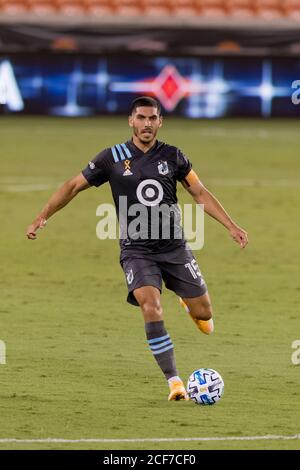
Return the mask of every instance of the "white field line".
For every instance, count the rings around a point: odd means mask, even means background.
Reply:
[[[20,183],[22,184],[16,183],[2,183],[0,180],[0,192],[7,192],[11,193],[26,192],[43,191],[51,189],[56,189],[61,184],[59,183]]]
[[[22,184],[18,185],[17,184],[13,185],[6,185],[0,186],[0,191],[3,192],[11,192],[15,193],[20,192],[25,192],[42,191],[50,189],[55,187],[54,185],[46,184]]]
[[[292,138],[296,137],[297,130],[295,129],[287,130],[289,129],[278,129],[274,130],[261,128],[257,129],[245,128],[239,129],[216,127],[212,126],[210,127],[199,127],[195,132],[195,129],[191,127],[184,130],[185,134],[189,134],[194,135],[196,131],[196,136],[201,136],[211,138],[233,138],[237,139],[241,138],[250,139],[253,143],[255,138],[264,139],[283,139]],[[168,134],[174,134],[177,138],[178,131],[174,129],[168,129]]]
[[[265,179],[243,178],[230,178],[218,179],[214,178],[212,179],[208,178],[205,182],[207,186],[211,185],[229,187],[300,187],[300,179],[295,178]],[[46,183],[9,183],[0,180],[0,192],[16,193],[42,191],[58,188],[62,183],[58,182]]]
[[[211,178],[213,179],[208,178],[205,184],[209,184],[219,186],[225,186],[232,187],[230,186],[257,187],[261,186],[266,187],[296,187],[300,186],[300,179],[294,178],[283,178],[273,179],[237,178]]]
[[[300,439],[300,433],[295,435],[274,435],[252,436],[238,436],[216,437],[204,437],[170,438],[152,438],[120,439],[102,439],[98,438],[82,439],[45,438],[41,439],[24,439],[4,438],[0,439],[0,443],[124,443],[153,442],[174,442],[215,441],[247,441],[270,440],[295,440]]]

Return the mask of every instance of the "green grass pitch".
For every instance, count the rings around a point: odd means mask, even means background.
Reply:
[[[300,433],[299,382],[300,366],[291,364],[292,342],[300,337],[299,302],[300,287],[299,258],[300,225],[299,220],[300,190],[299,123],[295,121],[230,120],[226,121],[188,121],[168,118],[160,134],[161,139],[179,146],[188,154],[203,182],[219,199],[235,220],[249,232],[250,243],[246,250],[240,250],[221,226],[209,218],[205,219],[205,249],[195,253],[209,288],[214,308],[215,332],[210,338],[201,334],[179,305],[176,295],[164,289],[162,299],[166,325],[173,341],[180,374],[185,381],[192,371],[200,367],[212,367],[222,374],[225,384],[224,398],[214,407],[198,407],[191,402],[169,403],[166,383],[147,347],[140,310],[126,303],[126,287],[119,261],[118,241],[99,241],[95,236],[97,204],[112,201],[109,185],[83,192],[63,210],[52,218],[34,243],[25,239],[25,230],[59,183],[78,173],[100,149],[126,140],[130,134],[125,119],[104,118],[70,120],[41,118],[1,117],[0,186],[1,230],[0,234],[1,326],[0,339],[6,343],[7,364],[0,364],[1,449],[300,449],[300,440],[131,442],[103,443],[4,443],[5,438],[30,439],[60,438],[65,439],[133,439],[264,436],[269,435],[290,436]],[[191,201],[190,196],[179,186],[178,194],[180,203]]]

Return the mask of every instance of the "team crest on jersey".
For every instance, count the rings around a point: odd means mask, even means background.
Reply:
[[[131,164],[130,160],[125,160],[124,162],[124,166],[125,170],[123,174],[123,176],[129,176],[134,174],[131,171],[130,166],[130,162]]]
[[[168,165],[166,161],[160,161],[158,165],[158,170],[159,174],[164,175],[168,174],[169,172]]]
[[[134,270],[130,269],[129,272],[126,273],[127,281],[129,285],[132,283],[134,278],[133,271]]]

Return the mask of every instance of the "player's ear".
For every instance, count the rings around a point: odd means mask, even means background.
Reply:
[[[161,128],[163,123],[163,118],[161,115],[159,118],[159,128]]]
[[[129,115],[128,120],[129,126],[132,127],[133,127],[133,116],[131,115]]]

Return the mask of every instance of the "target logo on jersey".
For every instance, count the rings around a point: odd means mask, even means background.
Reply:
[[[143,205],[148,206],[156,206],[162,201],[163,197],[163,188],[161,184],[157,181],[153,179],[146,179],[139,183],[137,188],[136,193],[138,199]]]

